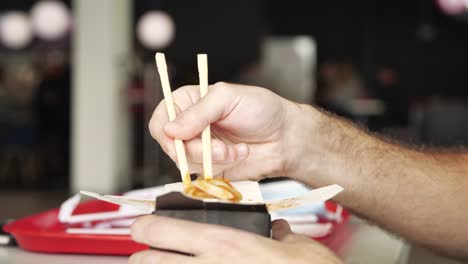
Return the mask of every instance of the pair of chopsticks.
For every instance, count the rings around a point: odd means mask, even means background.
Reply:
[[[156,63],[160,78],[169,118],[169,121],[173,121],[176,117],[176,113],[174,103],[170,86],[165,56],[163,53],[156,53],[155,57]],[[205,180],[213,178],[212,165],[211,140],[210,124],[202,131],[202,144],[204,176]],[[187,185],[191,184],[191,180],[188,165],[185,148],[183,141],[178,139],[174,139],[177,158],[183,184]],[[198,54],[197,58],[198,62],[198,66],[201,97],[204,97],[208,91],[208,71],[207,54]]]

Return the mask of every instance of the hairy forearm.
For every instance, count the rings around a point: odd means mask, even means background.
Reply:
[[[302,105],[297,107],[301,114],[300,121],[292,129],[296,135],[291,141],[291,151],[297,154],[288,171],[292,177],[315,187],[336,183],[344,187],[345,191],[337,197],[336,201],[369,220],[411,241],[450,255],[468,258],[468,222],[466,218],[468,214],[468,153],[446,150],[424,150],[407,147],[374,136],[344,120],[319,111],[311,107]]]

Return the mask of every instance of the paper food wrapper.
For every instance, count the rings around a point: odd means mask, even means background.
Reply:
[[[112,203],[118,204],[127,209],[127,215],[149,213],[204,223],[217,224],[236,228],[266,236],[270,236],[271,215],[286,210],[323,202],[332,198],[344,189],[337,185],[332,185],[308,191],[296,197],[291,197],[265,202],[262,197],[262,193],[259,186],[258,182],[248,181],[240,181],[231,183],[238,191],[242,193],[243,199],[239,202],[222,201],[217,199],[200,199],[185,195],[183,192],[183,183],[166,184],[161,191],[160,188],[157,193],[153,194],[155,198],[138,198],[125,196],[103,195],[91,192],[83,191],[79,193]]]
[[[241,204],[239,205],[265,205],[269,213],[277,212],[290,209],[323,202],[327,201],[343,191],[342,187],[335,184],[311,190],[296,197],[281,199],[267,202],[263,201],[262,194],[258,182],[250,181],[239,181],[230,183],[242,194],[243,198],[240,202],[223,201],[216,199],[200,199],[188,196],[183,193],[183,184],[180,182],[165,185],[161,191],[155,195],[155,198],[151,199],[147,199],[110,195],[104,195],[92,192],[84,191],[80,191],[81,194],[93,197],[97,199],[116,204],[146,211],[151,211],[158,210],[156,203],[158,197],[165,195],[171,192],[177,192],[190,199],[202,201],[206,203]]]

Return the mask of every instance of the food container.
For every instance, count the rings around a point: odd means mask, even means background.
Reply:
[[[194,199],[186,196],[179,192],[174,191],[165,194],[156,198],[156,208],[153,214],[164,216],[203,223],[221,225],[238,229],[258,234],[266,237],[270,237],[271,231],[271,218],[269,213],[265,204],[260,203],[256,204],[248,203],[228,203],[211,201]]]

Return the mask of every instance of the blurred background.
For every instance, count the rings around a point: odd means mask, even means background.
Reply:
[[[432,146],[468,146],[468,0],[322,1],[278,1],[256,0],[223,1],[139,0],[0,0],[0,220],[21,217],[59,206],[67,198],[81,189],[109,194],[158,185],[179,180],[177,169],[150,136],[147,125],[154,109],[162,98],[161,89],[154,61],[155,51],[166,53],[173,90],[182,85],[198,83],[196,54],[208,53],[210,83],[221,81],[263,86],[291,100],[314,104],[369,128],[408,143]]]
[[[109,193],[157,185],[178,180],[176,168],[150,136],[147,127],[152,111],[162,98],[154,61],[154,52],[159,51],[166,53],[173,90],[182,85],[198,83],[196,53],[208,53],[210,83],[224,81],[264,86],[285,97],[300,102],[315,104],[377,131],[413,144],[448,146],[468,145],[468,0],[324,1],[228,1],[86,0],[66,1],[0,0],[0,191],[5,199],[21,193],[33,200],[36,192],[65,197],[81,189]]]

